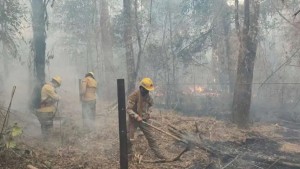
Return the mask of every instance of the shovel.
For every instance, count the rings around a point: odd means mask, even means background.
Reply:
[[[142,123],[160,132],[171,137],[176,140],[180,142],[184,143],[188,145],[189,144],[188,141],[182,139],[174,135],[163,130],[144,121],[142,121]]]

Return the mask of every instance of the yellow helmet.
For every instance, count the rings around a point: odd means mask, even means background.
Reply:
[[[60,85],[58,86],[60,86],[62,82],[62,80],[60,76],[56,76],[51,79],[55,81]]]
[[[92,75],[94,78],[94,73],[92,72],[88,72],[88,74]]]
[[[145,89],[149,91],[153,91],[154,90],[154,86],[152,80],[149,78],[143,78],[140,82],[140,86],[144,87]]]

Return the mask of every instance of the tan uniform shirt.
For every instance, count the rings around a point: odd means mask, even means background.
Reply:
[[[42,87],[41,94],[41,105],[39,110],[38,108],[38,112],[55,112],[56,110],[55,102],[59,100],[59,96],[56,92],[55,89],[51,83],[47,83]]]
[[[91,77],[87,76],[89,77],[86,77],[82,80],[81,87],[82,100],[85,101],[89,101],[96,100],[97,81]]]
[[[126,110],[130,117],[136,118],[138,115],[144,119],[148,118],[149,116],[149,109],[153,104],[153,100],[149,94],[143,97],[140,93],[140,90],[136,90],[128,97],[127,106]]]

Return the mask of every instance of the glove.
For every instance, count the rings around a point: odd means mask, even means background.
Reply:
[[[143,120],[142,117],[138,116],[137,116],[136,120],[139,122],[141,122]]]

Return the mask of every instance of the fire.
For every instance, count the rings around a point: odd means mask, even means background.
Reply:
[[[196,86],[195,88],[195,92],[200,93],[201,93],[205,90],[200,86]]]
[[[190,86],[189,88],[189,92],[190,94],[194,93],[198,93],[199,94],[204,92],[204,88],[200,86],[196,85],[198,86]]]

